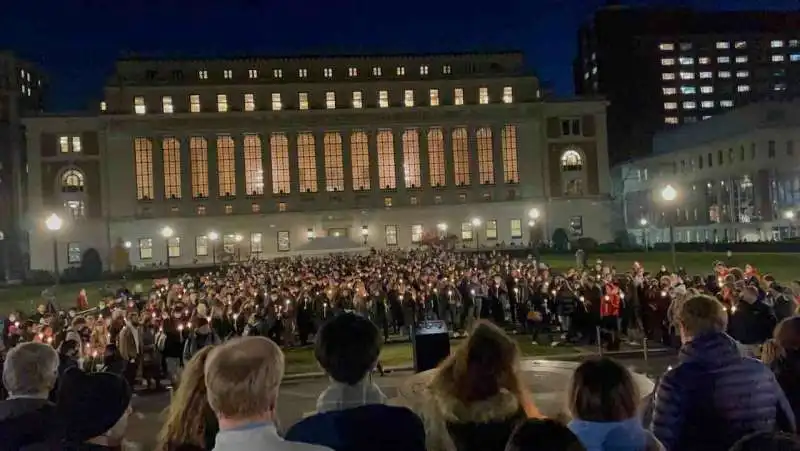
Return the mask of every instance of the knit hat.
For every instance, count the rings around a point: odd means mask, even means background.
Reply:
[[[68,370],[60,376],[57,400],[57,410],[60,417],[64,419],[66,441],[79,443],[104,434],[116,424],[125,413],[129,406],[132,394],[131,389],[124,379],[114,374],[105,372],[95,373],[86,373],[77,368],[73,368]]]

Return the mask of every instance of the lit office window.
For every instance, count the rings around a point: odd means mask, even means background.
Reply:
[[[464,97],[463,88],[455,88],[454,91],[454,105],[463,105],[464,103]]]
[[[288,139],[286,135],[282,133],[272,133],[270,137],[271,170],[272,176],[272,190],[273,194],[287,194],[291,193],[289,152]]]
[[[750,90],[750,86],[748,85],[738,85],[737,88],[737,92],[749,92]]]
[[[482,87],[480,88],[479,89],[479,103],[482,104],[488,104],[489,102],[489,97],[488,88],[486,87]]]
[[[662,58],[661,61],[661,65],[664,66],[671,66],[675,65],[675,59],[673,58]]]
[[[218,112],[226,112],[228,111],[228,107],[227,96],[226,94],[218,94],[217,97],[217,106]]]
[[[417,244],[421,242],[424,236],[423,226],[419,224],[411,225],[411,243]]]
[[[694,58],[690,57],[680,57],[679,59],[679,63],[682,65],[693,65],[694,63]]]
[[[354,191],[362,191],[370,189],[370,159],[368,147],[368,138],[367,134],[361,131],[355,131],[351,134],[350,141],[350,146],[352,170],[353,188]]]
[[[349,67],[348,70],[348,75],[351,77],[356,77],[358,74],[358,69],[355,67]]]
[[[719,49],[729,49],[730,47],[730,43],[726,41],[720,41],[716,42],[716,48]]]
[[[674,87],[663,87],[662,90],[664,95],[674,95],[677,93],[677,89]]]
[[[103,101],[101,101],[100,104],[100,110],[104,112],[107,111],[107,102]]]
[[[680,72],[680,79],[683,80],[693,80],[695,77],[695,73],[693,72],[682,72],[684,71]]]
[[[393,136],[391,130],[380,130],[377,135],[377,160],[379,172],[379,185],[380,189],[396,189],[397,184],[396,179],[396,174],[395,157]]]
[[[743,49],[747,48],[747,42],[745,41],[737,41],[734,43],[734,47],[737,49]]]
[[[430,106],[439,106],[439,93],[438,89],[430,89],[429,95],[430,99]]]
[[[792,62],[796,62],[800,61],[800,54],[798,53],[794,53],[790,54],[790,61]]]
[[[698,60],[698,64],[703,65],[711,64],[710,63],[711,59],[709,58],[711,57],[699,57]]]
[[[164,194],[166,199],[181,199],[181,179],[182,177],[180,151],[180,144],[178,140],[173,137],[167,137],[162,140],[162,145],[164,180]]]
[[[372,72],[373,76],[378,77],[382,75],[382,71],[381,67],[377,66],[375,66],[372,68]]]
[[[59,145],[61,153],[69,153],[70,151],[69,141],[69,137],[67,136],[61,136],[59,139]]]
[[[673,110],[677,109],[677,103],[675,102],[665,102],[664,105],[664,109],[667,110]]]
[[[193,94],[189,96],[190,104],[190,112],[193,113],[197,113],[201,112],[201,109],[200,96],[196,94]]]
[[[208,256],[209,250],[209,240],[207,236],[197,236],[195,243],[195,256]]]
[[[135,114],[139,115],[143,115],[146,114],[146,105],[145,100],[143,96],[138,96],[134,97],[134,110]]]
[[[684,85],[680,87],[681,93],[683,95],[694,95],[696,92],[696,86]]]
[[[333,68],[324,68],[323,70],[323,74],[325,78],[332,78],[333,76]]]
[[[298,106],[299,110],[308,110],[309,108],[309,102],[308,93],[306,92],[299,92],[298,95]]]
[[[398,225],[385,225],[385,241],[387,246],[398,246]],[[387,198],[390,199],[392,198]],[[390,206],[392,205],[387,205]]]
[[[152,200],[154,195],[153,170],[153,162],[152,141],[148,138],[136,137],[134,141],[135,173],[136,177],[137,195],[137,200]]]
[[[731,108],[735,105],[734,104],[732,100],[720,100],[720,106],[723,107],[727,108]]]
[[[231,197],[236,195],[236,174],[235,151],[234,142],[232,137],[228,135],[217,135],[217,165],[219,192],[219,197]]]
[[[194,198],[207,198],[209,191],[208,158],[208,148],[206,138],[202,137],[191,137],[189,142],[190,148],[190,165],[192,184],[192,194]]]
[[[780,40],[772,40],[770,44],[770,47],[773,48],[782,48],[784,45],[784,41]]]
[[[331,192],[339,192],[344,191],[344,177],[343,154],[343,148],[341,135],[337,132],[326,132],[323,139],[325,180],[326,184],[326,191]]]
[[[678,124],[678,118],[676,117],[671,116],[669,117],[665,117],[664,120],[665,124],[669,124],[671,125]]]
[[[735,56],[735,62],[740,64],[743,63],[747,63],[748,61],[748,56],[745,55]]]
[[[728,79],[726,78],[731,78],[731,72],[729,71],[719,71],[718,76],[719,78]]]
[[[378,104],[380,108],[385,108],[389,107],[389,100],[388,91],[384,90],[380,90],[382,91],[379,91],[379,99]]]
[[[675,78],[675,73],[662,73],[662,80],[668,81],[669,80],[674,80]]]
[[[714,92],[714,87],[712,86],[701,86],[701,93],[704,94],[710,94]]]
[[[683,109],[690,110],[696,109],[696,102],[694,101],[686,101],[682,103]]]
[[[298,70],[298,77],[301,78],[307,78],[308,74],[308,73],[307,69],[303,68],[299,69]]]
[[[362,96],[362,92],[360,91],[353,91],[352,96],[352,107],[356,109],[361,109],[363,106]]]
[[[309,133],[300,133],[297,138],[297,155],[300,191],[302,193],[316,193],[318,190],[318,182],[316,164],[316,155],[315,140],[313,134]]]
[[[681,42],[679,48],[680,51],[687,51],[692,50],[693,46],[693,44],[689,42]]]
[[[504,176],[504,181],[507,183],[519,183],[518,157],[517,146],[517,141],[516,126],[512,125],[505,125],[502,130],[501,137],[501,146],[503,162]]]
[[[273,72],[273,78],[279,79],[282,78],[282,69],[274,69]]]
[[[421,188],[420,148],[419,150],[419,132],[415,129],[409,129],[404,132],[402,136],[403,166],[404,179],[405,187],[410,188]]]
[[[396,71],[396,75],[399,76],[404,76],[405,74],[405,67],[403,66],[397,66]]]
[[[173,101],[171,96],[162,96],[162,112],[168,114],[170,114],[174,112]]]
[[[414,105],[414,91],[412,90],[405,90],[404,93],[404,106],[407,107],[413,107]]]
[[[151,238],[142,238],[138,240],[139,260],[147,260],[152,259],[153,251],[152,247],[153,247]]]
[[[477,130],[476,134],[477,144],[479,182],[484,185],[492,185],[495,183],[494,170],[494,165],[492,139],[492,132],[490,128],[486,127]]]
[[[444,187],[446,184],[446,168],[444,144],[444,138],[441,128],[430,128],[427,134],[429,165],[430,185],[433,187]]]
[[[469,222],[465,222],[461,224],[461,237],[462,241],[469,241],[473,240],[473,227],[471,223]]]
[[[258,232],[252,232],[250,235],[250,251],[251,255],[260,255],[263,251],[263,239],[262,233]]]
[[[429,71],[429,66],[427,65],[421,65],[420,68],[420,75],[428,75]]]
[[[467,129],[463,128],[455,128],[452,133],[452,149],[454,164],[454,173],[456,186],[470,185],[469,153]]]
[[[699,78],[702,79],[709,79],[713,78],[713,73],[709,71],[704,71],[699,73]]]
[[[254,134],[245,134],[243,139],[244,157],[245,185],[246,194],[252,196],[264,194],[264,185],[263,168],[261,140],[259,136]]]
[[[781,54],[774,54],[773,56],[772,54],[771,61],[774,62],[781,62],[785,61],[785,56]]]
[[[232,79],[232,70],[227,69],[223,71],[224,77],[226,79]]]
[[[442,68],[442,73],[446,75],[448,75],[452,73],[452,69],[450,65],[443,65]]]
[[[736,77],[739,78],[745,78],[749,77],[749,71],[746,70],[736,71]]]
[[[706,101],[702,101],[701,104],[701,108],[705,109],[714,108],[716,102],[708,100]]]
[[[326,92],[326,108],[329,109],[335,109],[336,107],[336,103],[335,92],[331,91],[327,91],[329,92]]]
[[[674,43],[660,43],[659,45],[659,49],[663,51],[671,51],[675,49]]]
[[[250,93],[246,93],[245,95],[244,93],[244,110],[249,112],[254,111],[255,111],[255,103],[254,94]]]
[[[282,108],[281,94],[279,93],[272,93],[271,97],[272,99],[272,110],[275,111],[281,110]]]
[[[730,63],[730,57],[728,56],[718,56],[717,59],[717,63],[723,64],[727,64]]]
[[[198,73],[198,78],[202,80],[208,79],[208,75],[207,70],[199,70]]]
[[[258,71],[255,69],[249,69],[248,72],[248,77],[251,79],[257,79],[258,77]]]
[[[503,103],[507,103],[508,104],[513,103],[513,89],[511,86],[507,86],[503,88]]]
[[[168,257],[173,258],[179,258],[181,254],[180,237],[173,236],[167,239]]]
[[[796,47],[800,46],[800,40],[796,39],[792,39],[790,40],[789,41],[789,47]]]

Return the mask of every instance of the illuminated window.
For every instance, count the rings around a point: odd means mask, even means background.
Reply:
[[[385,225],[385,241],[387,246],[398,246],[398,225]]]
[[[747,42],[745,41],[737,41],[734,43],[734,47],[737,49],[743,49],[747,48]]]
[[[288,139],[284,133],[273,133],[270,137],[271,171],[272,171],[272,190],[273,194],[290,194],[290,185],[289,152]]]
[[[665,124],[672,124],[670,125],[678,124],[678,118],[676,117],[665,117],[664,120]]]
[[[675,78],[675,74],[673,73],[662,73],[662,80],[666,80],[664,81],[670,80],[674,80]]]
[[[195,256],[208,256],[209,248],[209,240],[207,236],[197,236],[195,243]]]
[[[396,189],[396,172],[393,136],[391,130],[380,130],[377,135],[377,155],[379,174],[379,183],[380,189]]]
[[[397,66],[396,71],[397,76],[404,76],[405,74],[405,70],[404,66]]]
[[[681,94],[686,95],[692,95],[696,93],[696,86],[684,85],[680,87],[681,93]]]
[[[168,257],[172,258],[176,258],[180,257],[181,253],[180,241],[180,237],[173,236],[167,239]]]
[[[171,96],[162,96],[162,112],[168,114],[170,114],[174,112],[173,102]]]
[[[463,105],[464,101],[463,88],[455,88],[454,91],[454,105]]]
[[[339,192],[344,191],[344,177],[343,154],[343,148],[341,135],[336,132],[329,132],[324,135],[323,143],[324,147],[324,163],[326,187],[326,191],[337,191]]]
[[[349,67],[348,70],[348,75],[351,77],[356,77],[358,74],[358,69],[355,67]]]
[[[450,65],[443,65],[442,68],[442,73],[448,75],[452,73],[452,69]]]
[[[784,41],[780,40],[772,40],[770,44],[770,47],[773,48],[782,48],[784,45]]]
[[[307,69],[303,68],[299,69],[298,70],[298,77],[301,78],[307,78],[308,73]]]
[[[702,94],[710,94],[714,92],[714,90],[713,86],[701,86],[701,88],[700,89]]]
[[[134,96],[134,110],[135,114],[139,115],[143,115],[146,114],[146,105],[144,97],[140,96],[136,96],[135,98]]]
[[[497,220],[487,220],[485,228],[485,236],[487,240],[497,240]]]
[[[748,61],[748,57],[745,55],[735,56],[735,62],[738,63],[747,63]]]
[[[694,101],[684,101],[682,105],[684,109],[691,110],[695,109],[696,107],[696,102]]]
[[[245,187],[245,191],[247,195],[264,195],[264,184],[262,155],[261,140],[259,136],[254,134],[246,134],[243,139],[244,155]]]
[[[255,103],[254,94],[250,93],[246,93],[245,95],[244,93],[244,110],[249,112],[251,111],[255,111]]]
[[[300,193],[314,193],[318,191],[317,178],[315,141],[312,133],[300,133],[297,138],[297,154],[299,175]]]
[[[429,66],[427,65],[421,65],[420,68],[420,75],[428,75],[429,71]]]
[[[683,72],[683,71],[679,73],[681,81],[682,80],[693,80],[695,77],[695,73],[691,72]]]
[[[465,222],[461,224],[461,239],[464,241],[471,241],[473,238],[473,227],[471,223],[469,222]]]
[[[466,128],[455,128],[452,133],[452,148],[454,164],[454,168],[455,182],[457,186],[470,185],[469,151],[468,144],[468,136]]]
[[[417,188],[421,187],[420,153],[419,146],[419,132],[415,129],[409,129],[404,132],[402,136],[403,156],[403,160],[404,183],[407,188]]]
[[[411,242],[416,244],[421,242],[423,238],[424,233],[423,232],[423,226],[419,224],[416,224],[411,226]]]
[[[192,181],[192,193],[194,198],[207,198],[209,189],[208,172],[208,159],[207,142],[204,137],[191,137],[189,142],[190,148],[191,177]]]
[[[405,90],[404,93],[404,106],[407,107],[413,107],[414,105],[414,91],[412,90]]]
[[[363,107],[362,96],[362,92],[360,91],[353,91],[352,96],[352,104],[353,108],[357,109],[361,109]]]
[[[750,86],[748,85],[738,85],[737,88],[737,92],[749,92],[750,90]]]
[[[75,169],[69,169],[62,174],[61,179],[61,188],[62,192],[84,192],[84,177],[83,173]]]
[[[660,43],[659,45],[659,49],[663,51],[671,51],[675,49],[674,43]]]
[[[675,59],[673,58],[662,58],[661,61],[661,65],[664,66],[671,66],[675,65]]]
[[[107,110],[107,102],[103,101],[101,101],[100,104],[100,110],[104,112]]]
[[[227,215],[233,214],[233,206],[229,204],[225,204],[227,205],[224,205],[224,213]]]
[[[776,55],[772,55],[771,60],[773,62],[781,62],[785,61],[785,56],[781,54],[774,54]]]
[[[286,252],[290,250],[290,231],[279,231],[277,234],[277,250],[280,252]],[[281,211],[285,211],[285,209]]]
[[[272,99],[272,110],[275,111],[281,110],[282,108],[281,94],[279,93],[272,93],[271,97]]]
[[[710,101],[702,101],[701,104],[701,108],[707,109],[709,108],[713,108],[716,102],[708,100]]]
[[[82,144],[80,136],[59,136],[59,147],[61,153],[78,153],[82,152]]]
[[[251,79],[257,79],[258,77],[258,71],[255,69],[249,69],[248,72],[248,77]]]
[[[717,59],[717,63],[726,64],[730,63],[730,57],[728,56],[718,56]]]
[[[138,240],[139,260],[147,260],[152,259],[152,238],[142,238]]]
[[[719,49],[729,49],[730,47],[730,43],[725,41],[720,41],[716,42],[716,48]]]
[[[226,112],[228,111],[228,107],[227,96],[226,94],[218,94],[217,97],[217,106],[218,112]]]
[[[299,93],[298,94],[298,102],[299,110],[308,110],[309,108],[309,104],[308,93],[306,92],[301,92]]]
[[[227,135],[217,135],[217,165],[219,189],[219,197],[230,197],[236,195],[236,178],[235,157],[234,142],[232,137]]]
[[[444,139],[442,129],[438,128],[430,128],[427,133],[429,165],[430,185],[433,187],[444,187],[446,184],[446,168],[444,144]]]
[[[736,77],[739,78],[747,78],[749,75],[749,71],[746,70],[736,71]]]
[[[732,100],[720,100],[720,106],[723,107],[730,108],[734,106],[734,104]]]
[[[370,160],[368,146],[368,138],[367,134],[361,131],[355,131],[351,134],[350,141],[350,146],[352,170],[353,190],[357,191],[370,190]]]
[[[677,109],[677,103],[675,102],[665,102],[664,105],[664,109],[667,110],[672,110]]]
[[[196,94],[193,94],[189,96],[190,104],[190,112],[193,113],[197,113],[201,112],[201,109],[200,96]]]
[[[417,196],[410,196],[409,199],[409,203],[414,206],[419,205],[419,200]]]
[[[372,75],[378,77],[382,75],[382,72],[381,67],[377,66],[376,66],[372,68]]]
[[[513,89],[511,86],[507,86],[503,88],[503,103],[507,103],[508,104],[513,103]]]
[[[198,78],[202,80],[208,79],[208,75],[207,70],[199,70],[198,73]]]
[[[694,58],[690,57],[680,57],[679,59],[679,63],[682,65],[693,65],[694,63]]]
[[[718,74],[719,78],[725,78],[723,79],[731,78],[731,72],[729,71],[720,71]]]
[[[135,169],[137,190],[137,200],[152,200],[154,195],[153,192],[153,166],[152,141],[148,138],[134,138]]]
[[[713,73],[709,71],[704,71],[699,73],[699,78],[702,79],[709,79],[713,78]]]
[[[324,68],[323,73],[325,78],[332,78],[333,76],[333,69],[331,68]]]
[[[485,127],[477,130],[476,134],[478,159],[479,181],[482,184],[487,185],[491,185],[495,184],[493,157],[492,135],[491,128]]]
[[[488,104],[489,102],[489,97],[488,88],[486,87],[482,87],[480,88],[479,89],[479,103],[482,104]]]
[[[701,65],[705,65],[710,64],[711,59],[709,58],[711,57],[699,57],[698,59],[698,63]]]
[[[439,106],[439,93],[438,89],[430,89],[429,94],[430,102],[430,106]]]
[[[283,78],[282,77],[282,69],[274,69],[273,72],[273,77],[277,79]]]
[[[329,109],[335,109],[336,107],[336,103],[335,92],[331,91],[327,91],[329,92],[326,92],[326,108]]]
[[[251,212],[254,213],[260,213],[261,211],[261,207],[259,203],[252,203],[251,206]]]
[[[663,94],[666,95],[674,95],[677,93],[677,89],[674,87],[664,87],[666,88],[662,88]]]
[[[223,71],[224,78],[227,79],[231,79],[232,77],[232,70],[227,69]]]
[[[389,107],[389,100],[388,91],[384,90],[380,90],[382,91],[379,91],[379,100],[378,104],[380,108],[385,108]]]
[[[568,172],[573,171],[581,171],[583,168],[583,163],[581,154],[577,151],[573,149],[567,149],[562,155],[560,160],[561,166],[562,171]]]
[[[180,149],[180,144],[178,140],[172,137],[163,138],[162,144],[164,179],[164,194],[166,199],[181,199],[181,172]]]
[[[501,145],[504,173],[504,180],[508,183],[519,183],[518,157],[517,146],[516,126],[512,125],[505,125],[502,130],[501,139]]]
[[[263,252],[263,246],[262,233],[256,232],[250,233],[250,253],[256,255],[257,255]]]

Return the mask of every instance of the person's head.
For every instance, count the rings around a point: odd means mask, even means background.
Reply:
[[[753,286],[748,285],[742,289],[741,294],[741,299],[747,303],[752,304],[756,302],[758,298],[759,293],[757,288]]]
[[[221,426],[249,420],[268,420],[273,419],[277,403],[278,391],[284,372],[284,356],[280,348],[272,341],[263,337],[241,337],[229,341],[213,349],[207,359],[204,370],[208,402],[219,420]]]
[[[61,343],[58,349],[58,353],[63,356],[66,356],[72,358],[77,358],[79,354],[80,350],[80,344],[77,340],[69,339]]]
[[[637,387],[630,372],[616,361],[606,357],[584,361],[576,370],[572,377],[567,396],[568,410],[574,419],[596,422],[614,422],[626,420],[636,415],[638,403],[640,398]]]
[[[58,375],[59,358],[57,352],[50,345],[34,342],[27,342],[18,345],[10,350],[7,355],[3,367],[3,385],[11,396],[36,396],[45,397],[54,388]]]
[[[187,364],[180,377],[180,382],[167,411],[166,420],[162,426],[159,436],[160,450],[167,450],[172,445],[179,443],[199,446],[202,449],[206,449],[205,437],[206,415],[200,414],[212,411],[207,399],[207,390],[205,382],[204,367],[213,346],[205,346],[198,351]]]
[[[315,346],[315,356],[320,365],[329,376],[336,381],[350,385],[356,384],[367,376],[377,363],[381,347],[381,339],[380,334],[376,326],[366,318],[352,314],[342,314],[325,323],[317,335]]]
[[[782,320],[776,327],[774,331],[773,336],[778,345],[784,350],[789,351],[796,351],[800,350],[800,316],[794,316]]]
[[[75,331],[77,331],[85,327],[86,323],[86,319],[82,317],[74,317],[71,322],[71,329]]]
[[[730,451],[800,451],[800,437],[786,433],[762,431],[751,434],[744,437],[734,444]]]
[[[116,374],[104,372],[86,373],[76,368],[71,368],[64,373],[60,381],[57,397],[57,410],[60,417],[64,418],[65,440],[72,443],[94,442],[92,443],[118,445],[122,441],[126,433],[131,409],[130,404],[132,393],[131,388],[125,380]]]
[[[506,446],[505,451],[587,451],[578,438],[569,428],[555,420],[551,419],[531,419],[520,423],[512,434]]]
[[[709,296],[702,295],[692,297],[685,301],[680,307],[677,320],[680,331],[682,342],[686,343],[696,336],[707,333],[721,333],[727,331],[728,316],[722,304],[716,299]]]
[[[135,326],[139,324],[139,318],[140,320],[138,313],[134,312],[129,312],[127,315],[127,319],[131,324]]]
[[[506,335],[502,329],[487,321],[478,321],[468,337],[441,365],[431,384],[431,388],[454,397],[466,404],[487,399],[497,394],[504,389],[516,393],[521,387],[518,371],[519,353],[516,342]]]

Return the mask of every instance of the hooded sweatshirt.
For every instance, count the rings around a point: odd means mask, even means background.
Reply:
[[[587,451],[644,451],[648,449],[649,434],[643,428],[639,417],[634,417],[623,421],[615,422],[596,422],[574,419],[568,424],[568,428],[577,436]]]

